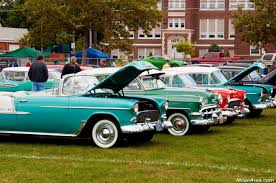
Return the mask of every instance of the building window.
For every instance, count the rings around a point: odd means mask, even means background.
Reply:
[[[261,54],[261,49],[257,48],[256,47],[251,45],[250,48],[250,56],[260,56]]]
[[[232,19],[230,19],[229,22],[229,39],[235,39],[235,32],[234,27],[232,23]]]
[[[148,57],[150,55],[161,55],[161,48],[138,48],[138,58],[144,57]]]
[[[167,9],[185,9],[185,4],[186,4],[185,0],[169,0],[169,8]]]
[[[251,10],[255,10],[255,4],[249,0],[229,0],[229,8],[230,10],[234,10],[238,8],[239,7],[243,8],[241,9]]]
[[[200,0],[200,10],[224,10],[225,8],[225,0]]]
[[[200,39],[224,39],[224,19],[201,19],[200,22]]]
[[[162,1],[161,0],[157,0],[157,6],[158,10],[162,10]]]
[[[161,39],[161,28],[159,27],[157,27],[153,29],[146,34],[145,35],[144,30],[140,29],[138,32],[138,38],[143,39]]]
[[[168,18],[169,26],[170,29],[185,29],[185,19],[183,18]]]

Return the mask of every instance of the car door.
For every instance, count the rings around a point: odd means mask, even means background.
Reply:
[[[15,111],[14,110],[14,101],[12,97],[6,96],[0,96],[0,130],[1,132],[8,131],[14,131],[15,129],[16,119],[16,115],[17,115]]]
[[[22,132],[43,133],[51,135],[52,134],[70,134],[74,133],[72,130],[71,125],[68,121],[69,116],[68,115],[68,96],[28,96],[24,97],[16,98],[17,102],[16,110],[21,112],[28,113],[28,115],[18,115],[17,118],[16,130]]]

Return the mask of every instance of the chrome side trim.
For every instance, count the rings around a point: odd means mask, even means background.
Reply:
[[[0,114],[4,114],[17,115],[29,115],[32,113],[26,112],[19,112],[5,111],[0,111]]]
[[[70,106],[39,106],[42,108],[51,108],[66,109],[87,109],[102,110],[132,110],[129,108],[117,108],[101,107],[88,107],[74,106],[68,107]]]
[[[82,120],[81,119],[81,123],[79,129],[77,129],[75,135],[78,136],[80,135],[84,127],[86,126],[87,122],[88,121]]]
[[[51,136],[66,137],[75,137],[78,135],[72,134],[68,134],[54,133],[50,133],[34,132],[16,131],[0,131],[1,134],[14,134],[27,135],[31,135],[46,136]]]

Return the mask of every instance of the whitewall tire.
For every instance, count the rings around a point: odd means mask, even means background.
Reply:
[[[190,125],[189,121],[186,116],[180,113],[176,113],[169,116],[168,120],[172,123],[173,127],[168,129],[169,133],[175,136],[182,136],[188,133],[190,129]]]
[[[115,123],[109,120],[101,120],[97,122],[96,123],[92,129],[92,139],[95,144],[99,147],[104,148],[109,148],[113,146],[118,142],[119,136],[119,131]]]

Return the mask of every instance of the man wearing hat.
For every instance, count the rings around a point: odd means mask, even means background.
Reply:
[[[64,67],[62,71],[62,73],[61,77],[62,77],[67,74],[70,74],[80,72],[81,70],[77,62],[77,58],[74,56],[73,55],[70,59],[70,63],[67,63]]]

